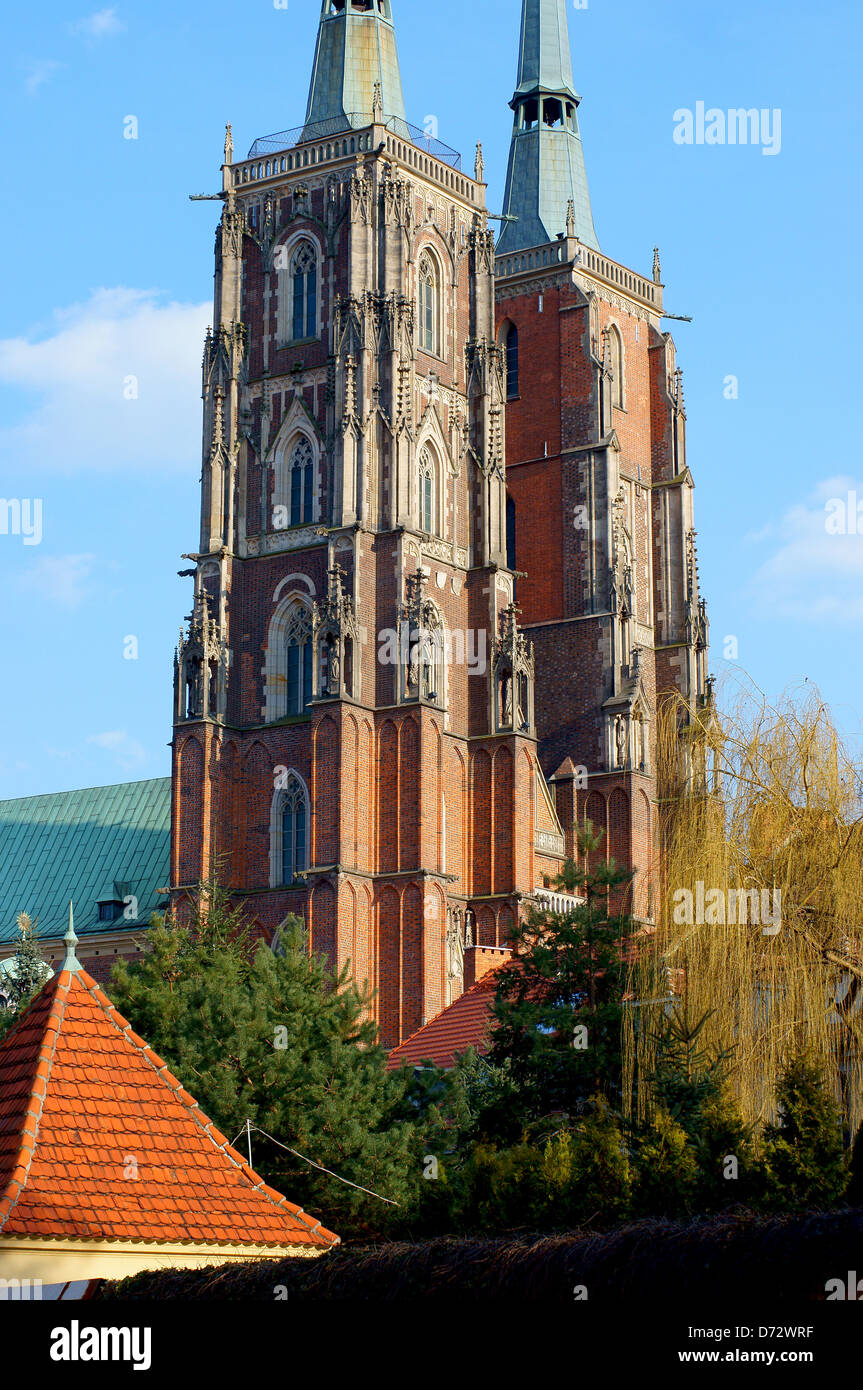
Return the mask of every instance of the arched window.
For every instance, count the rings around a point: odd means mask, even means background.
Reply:
[[[419,468],[419,527],[422,532],[429,534],[436,534],[435,516],[436,512],[436,472],[434,462],[428,449],[424,449],[421,454]]]
[[[295,882],[298,871],[307,868],[306,846],[307,842],[307,811],[304,797],[299,783],[295,783],[295,790],[285,801],[282,812],[282,877],[285,884]]]
[[[292,596],[283,600],[270,622],[267,639],[265,675],[265,719],[269,723],[306,713],[314,697],[313,680],[314,649],[312,613],[308,604]]]
[[[313,651],[311,618],[305,606],[298,605],[292,610],[285,633],[286,649],[286,714],[290,716],[304,713],[311,703],[313,695]]]
[[[297,440],[291,453],[288,470],[288,476],[290,503],[290,522],[292,526],[312,522],[314,518],[314,451],[311,443],[304,435]]]
[[[296,882],[299,875],[309,867],[309,800],[307,790],[301,778],[292,771],[286,777],[285,785],[275,793],[271,818],[271,887],[290,886]]]
[[[507,399],[511,400],[517,398],[519,394],[519,347],[518,330],[513,324],[507,333],[505,342],[506,358],[506,387]]]
[[[431,256],[426,251],[419,259],[419,345],[421,349],[433,353],[437,353],[437,333],[438,289],[435,265]]]
[[[624,371],[622,339],[616,326],[612,325],[608,332],[609,354],[609,363],[612,374],[611,389],[612,405],[623,410],[625,397],[624,386]]]
[[[291,338],[296,341],[317,336],[317,306],[318,284],[317,257],[314,245],[308,240],[303,240],[296,247],[291,258],[290,267],[291,297]]]

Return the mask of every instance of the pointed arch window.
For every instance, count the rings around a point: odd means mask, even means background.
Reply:
[[[296,246],[290,261],[291,317],[291,338],[296,341],[317,336],[318,272],[318,259],[314,244],[305,238]]]
[[[291,452],[288,471],[290,503],[290,522],[291,526],[311,523],[314,519],[314,487],[315,455],[311,442],[303,435],[298,439]]]
[[[425,351],[437,354],[437,323],[439,290],[435,264],[432,256],[425,252],[420,256],[419,267],[419,347]]]
[[[313,699],[313,659],[312,626],[310,614],[304,606],[298,605],[291,611],[285,632],[286,654],[286,716],[305,714]]]
[[[298,872],[307,868],[306,846],[307,842],[307,811],[304,797],[298,783],[294,792],[285,802],[282,811],[282,882],[286,884],[296,881]]]
[[[513,324],[507,333],[505,342],[506,360],[506,388],[508,401],[519,397],[519,339],[517,327]]]
[[[277,791],[274,799],[271,820],[271,887],[291,886],[309,866],[309,799],[307,789],[301,778],[294,772],[289,773],[284,788]]]
[[[419,468],[419,527],[421,531],[429,535],[436,534],[435,518],[436,514],[436,471],[434,461],[429,450],[425,449],[421,452]]]
[[[609,363],[612,375],[611,389],[612,406],[624,410],[625,392],[623,350],[622,340],[619,331],[616,326],[612,325],[608,333],[609,353]]]
[[[313,680],[314,646],[312,612],[305,602],[293,598],[284,601],[272,618],[267,637],[265,680],[265,719],[269,723],[307,713],[314,697]]]

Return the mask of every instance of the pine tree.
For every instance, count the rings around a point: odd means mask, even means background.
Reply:
[[[8,1031],[49,977],[51,972],[40,950],[36,930],[37,922],[33,922],[27,914],[22,912],[17,919],[18,939],[15,951],[2,975],[2,994],[6,1002],[5,1007],[0,1007],[0,1038]]]
[[[704,1105],[719,1094],[731,1055],[728,1051],[709,1050],[702,1045],[701,1036],[711,1014],[707,1013],[696,1019],[691,1017],[688,1007],[677,1002],[656,1033],[656,1063],[652,1080],[652,1089],[655,1099],[691,1134],[697,1133]]]
[[[348,966],[335,977],[323,959],[310,954],[302,922],[288,919],[273,950],[260,941],[217,884],[202,892],[202,901],[189,926],[156,925],[150,935],[150,949],[140,962],[115,968],[112,995],[118,1008],[172,1068],[203,1108],[232,1141],[244,1131],[247,1118],[270,1137],[252,1133],[254,1166],[274,1186],[340,1232],[383,1229],[392,1208],[358,1187],[402,1203],[418,1183],[422,1171],[414,1125],[392,1121],[404,1097],[405,1079],[386,1073],[386,1058],[368,1015],[368,1000],[351,985]],[[296,1153],[358,1186],[352,1188],[308,1165]]]
[[[688,1006],[678,1001],[655,1034],[656,1058],[651,1084],[652,1096],[657,1108],[652,1118],[635,1138],[641,1166],[641,1204],[655,1214],[679,1214],[685,1210],[706,1210],[741,1204],[752,1197],[755,1182],[753,1140],[727,1085],[732,1052],[705,1045],[702,1037],[711,1016],[709,1012],[694,1019]],[[678,1155],[677,1178],[667,1163],[663,1175],[647,1172],[657,1145],[667,1155],[670,1151],[669,1139],[672,1134],[684,1140],[685,1148]]]
[[[489,1059],[492,1065],[507,1065],[514,1088],[512,1118],[525,1122],[552,1114],[576,1115],[599,1093],[616,1103],[621,1085],[621,1021],[625,971],[624,953],[632,932],[632,918],[613,909],[613,900],[632,879],[632,873],[599,858],[603,834],[586,821],[577,831],[578,863],[568,859],[554,886],[583,899],[565,914],[536,910],[513,932],[514,959],[500,971],[493,1010],[496,1023]]]
[[[766,1182],[765,1205],[776,1208],[823,1207],[840,1200],[848,1184],[849,1172],[844,1151],[838,1106],[826,1089],[822,1070],[805,1055],[798,1055],[787,1065],[777,1086],[778,1120],[765,1128],[763,1158]]]

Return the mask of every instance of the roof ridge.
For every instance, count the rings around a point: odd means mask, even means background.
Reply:
[[[271,1188],[233,1146],[170,1069],[165,1061],[140,1037],[96,982],[84,969],[73,977],[95,1000],[111,1024],[144,1058],[218,1151],[223,1153],[248,1181],[251,1188],[263,1195],[275,1208],[286,1208],[314,1234],[320,1232],[338,1241],[338,1237],[282,1194]],[[119,1028],[117,1020],[124,1025]]]
[[[146,785],[158,782],[170,782],[172,777],[168,774],[158,777],[139,779],[134,781],[73,788],[58,791],[34,793],[18,797],[0,798],[0,807],[18,802],[39,800],[49,798],[68,796],[90,791],[95,792],[114,790],[120,788],[142,787]]]
[[[20,1129],[21,1137],[16,1158],[10,1170],[10,1176],[0,1196],[0,1234],[26,1185],[32,1160],[36,1150],[41,1119],[57,1045],[73,978],[69,972],[62,972],[48,980],[0,1045],[0,1055],[38,1002],[46,1002],[49,993],[53,994],[36,1056],[35,1072],[29,1087],[29,1105]],[[29,1107],[35,1099],[38,1103],[38,1112],[34,1114]],[[46,1035],[53,1030],[53,1038],[49,1046],[46,1042]],[[27,1123],[32,1116],[34,1123],[32,1135]],[[62,989],[62,1000],[57,999]]]

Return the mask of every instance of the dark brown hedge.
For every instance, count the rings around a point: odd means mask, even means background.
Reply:
[[[424,1242],[342,1247],[315,1260],[294,1259],[226,1265],[208,1270],[147,1272],[117,1284],[105,1283],[98,1297],[114,1300],[272,1301],[287,1295],[290,1301],[358,1300],[376,1302],[412,1299],[494,1301],[510,1299],[572,1305],[576,1286],[586,1286],[591,1303],[640,1303],[701,1300],[791,1304],[824,1299],[826,1282],[857,1270],[863,1280],[863,1210],[765,1218],[742,1212],[683,1225],[648,1220],[606,1234],[522,1235],[491,1239],[442,1238]]]

